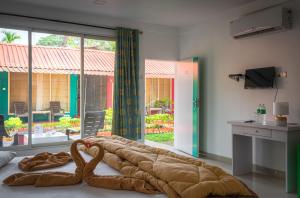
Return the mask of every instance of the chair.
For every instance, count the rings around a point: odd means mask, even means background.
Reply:
[[[84,120],[84,132],[83,137],[94,136],[96,136],[99,129],[103,129],[104,128],[104,124],[105,116],[106,112],[104,111],[88,111],[90,112],[86,112]],[[70,129],[65,130],[69,140],[70,133],[77,133],[81,131],[72,129],[68,128]]]
[[[98,129],[103,129],[104,127],[105,113],[107,112],[103,111],[89,111],[91,112],[86,112],[84,120],[84,137],[93,136],[97,135],[97,132],[100,130]]]
[[[50,109],[49,107],[51,114],[51,121],[54,121],[55,116],[62,117],[64,116],[64,109],[61,108],[60,101],[50,101]],[[63,111],[63,113],[60,112]]]
[[[19,102],[13,102],[14,111],[15,115],[16,116],[21,118],[28,117],[28,114],[25,109],[26,109],[25,106],[26,108],[25,102],[21,102],[17,101]]]

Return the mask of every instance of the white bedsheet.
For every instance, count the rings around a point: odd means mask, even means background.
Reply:
[[[36,187],[30,186],[10,187],[2,184],[2,180],[8,176],[17,172],[21,172],[18,168],[18,163],[23,157],[17,157],[11,161],[8,165],[0,169],[0,198],[70,198],[133,198],[167,198],[167,196],[163,194],[159,194],[153,195],[144,194],[132,191],[118,190],[113,190],[91,187],[84,182],[80,184],[72,186],[52,187]],[[103,175],[119,175],[119,172],[111,168],[104,163],[100,163],[96,168],[95,173]],[[43,171],[55,171],[74,172],[76,165],[72,162],[64,166],[57,168],[45,170]],[[87,161],[92,157],[85,154],[82,154]]]

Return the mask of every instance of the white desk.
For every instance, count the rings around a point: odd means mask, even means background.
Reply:
[[[295,192],[296,190],[296,145],[300,143],[300,125],[290,125],[286,127],[281,127],[270,124],[271,125],[264,125],[256,123],[245,123],[241,121],[231,121],[227,123],[232,124],[232,165],[233,175],[239,175],[246,174],[252,171],[252,139],[255,138],[266,139],[266,140],[283,142],[285,145],[285,174],[286,192]]]

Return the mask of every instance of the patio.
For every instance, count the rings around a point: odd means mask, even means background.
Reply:
[[[72,48],[37,46],[33,46],[32,102],[32,111],[33,117],[32,130],[33,144],[68,141],[70,139],[76,139],[80,137],[80,76],[79,49]],[[27,46],[18,44],[8,44],[0,43],[0,82],[2,91],[0,95],[1,102],[0,107],[0,114],[4,116],[5,120],[5,128],[10,137],[3,137],[3,146],[20,145],[26,145],[28,141],[28,79]],[[146,60],[145,64],[146,82],[146,122],[145,137],[150,138],[150,134],[156,134],[165,133],[172,134],[173,130],[173,121],[174,79],[175,67],[173,62],[166,61]],[[86,95],[85,100],[85,111],[106,111],[104,127],[98,131],[98,135],[111,135],[113,94],[114,52],[103,51],[92,49],[85,49],[85,91]],[[58,102],[59,106],[55,113],[51,106],[51,102]],[[15,104],[20,102],[24,104],[23,109],[19,113]],[[68,135],[66,131],[70,128],[79,132]]]

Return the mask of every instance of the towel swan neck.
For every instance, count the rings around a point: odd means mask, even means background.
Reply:
[[[98,143],[92,143],[89,147],[89,148],[93,147],[97,147],[98,151],[95,157],[89,162],[85,165],[83,173],[83,180],[90,186],[101,188],[104,188],[116,190],[128,190],[151,194],[159,193],[155,188],[146,182],[142,179],[127,176],[111,175],[106,176],[98,175],[95,174],[94,171],[96,167],[103,158],[105,153],[103,147]]]
[[[83,172],[84,168],[86,164],[86,163],[82,156],[79,152],[78,149],[78,145],[81,144],[85,145],[86,143],[82,140],[77,140],[73,142],[70,148],[71,155],[76,165],[75,175],[82,180]]]

